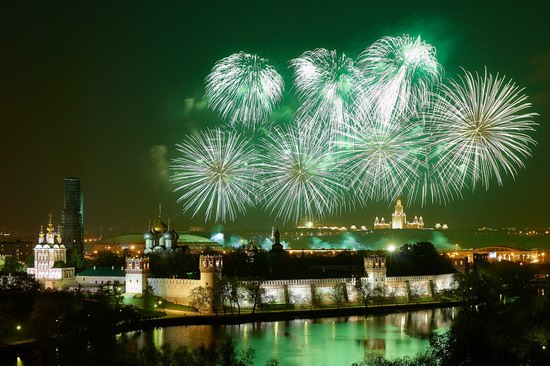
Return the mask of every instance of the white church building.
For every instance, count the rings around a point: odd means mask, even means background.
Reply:
[[[67,250],[62,243],[60,227],[55,231],[52,222],[52,215],[50,212],[49,217],[49,221],[45,234],[42,226],[39,234],[38,243],[34,249],[34,267],[27,268],[27,273],[35,277],[35,279],[43,284],[45,288],[58,289],[62,289],[67,288],[76,284],[75,277],[75,267],[67,267],[67,260],[66,256]]]

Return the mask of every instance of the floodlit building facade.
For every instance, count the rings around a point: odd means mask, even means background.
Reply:
[[[69,287],[75,284],[75,268],[66,266],[67,261],[66,256],[67,250],[62,241],[60,226],[56,232],[52,223],[52,216],[50,213],[49,217],[49,221],[45,234],[42,226],[39,234],[38,243],[34,248],[34,267],[27,269],[27,273],[35,277],[35,279],[43,284],[45,288],[62,289]]]
[[[386,223],[383,216],[380,220],[378,216],[375,219],[374,225],[374,229],[424,229],[424,224],[423,217],[415,216],[412,222],[407,222],[407,216],[404,210],[401,199],[399,197],[396,202],[394,213],[392,214],[392,218],[391,222]]]

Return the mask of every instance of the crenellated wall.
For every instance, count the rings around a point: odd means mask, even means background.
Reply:
[[[374,294],[374,289],[379,287],[379,293],[383,296],[409,297],[414,296],[433,296],[434,292],[455,288],[455,282],[451,273],[442,275],[418,276],[386,277],[385,281],[377,285],[366,277],[358,278],[299,279],[287,280],[274,280],[262,281],[261,287],[263,291],[262,303],[285,304],[303,306],[309,306],[313,304],[334,304],[334,293],[336,286],[343,284],[345,301],[353,303],[359,301],[356,285],[356,281],[361,281],[369,286],[370,291]],[[191,304],[190,292],[202,284],[200,280],[161,278],[148,278],[147,281],[156,295],[178,304]],[[240,305],[245,308],[253,306],[251,302],[245,299]],[[242,287],[246,286],[247,282],[241,281]]]
[[[385,259],[381,257],[371,256],[364,259],[366,277],[356,278],[298,279],[261,281],[262,304],[280,304],[304,306],[333,304],[337,301],[355,303],[362,300],[358,293],[357,284],[361,284],[362,293],[368,292],[369,296],[403,297],[412,298],[424,296],[433,297],[437,292],[455,288],[454,274],[418,276],[386,277]],[[197,280],[169,278],[148,278],[149,267],[147,259],[131,258],[127,260],[126,279],[126,293],[140,293],[145,284],[152,287],[154,294],[175,303],[182,304],[191,304],[191,292],[200,286],[204,288],[213,288],[220,279],[223,266],[223,257],[219,255],[201,255],[199,264],[201,278]],[[240,304],[244,308],[253,306],[246,293],[245,288],[253,282],[241,281],[240,288],[242,300]]]

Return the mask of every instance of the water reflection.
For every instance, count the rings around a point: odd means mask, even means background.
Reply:
[[[220,343],[227,334],[238,340],[239,347],[251,347],[255,349],[257,364],[264,364],[269,358],[275,358],[283,365],[348,365],[361,360],[366,352],[375,350],[381,352],[387,357],[400,357],[408,355],[412,356],[426,349],[429,345],[429,337],[435,333],[439,334],[449,328],[457,309],[451,308],[407,312],[378,316],[356,316],[348,317],[292,320],[288,321],[266,322],[219,326],[211,325],[168,327],[142,332],[132,332],[125,335],[141,347],[159,347],[166,342],[176,347],[181,345],[195,347],[203,344]]]

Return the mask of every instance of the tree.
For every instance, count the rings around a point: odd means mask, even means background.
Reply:
[[[387,293],[388,287],[385,283],[384,285],[380,285],[373,288],[372,295],[373,300],[376,304],[380,305],[384,302],[387,296]]]
[[[154,290],[152,286],[148,284],[144,290],[143,289],[142,296],[141,295],[143,309],[147,311],[151,311],[154,309],[154,305],[155,299]]]
[[[247,298],[253,305],[252,312],[254,314],[257,307],[261,304],[263,295],[265,294],[265,289],[262,288],[263,281],[259,279],[251,279],[244,282],[243,285]]]
[[[82,253],[77,250],[71,250],[68,263],[70,267],[71,266],[75,267],[77,271],[86,267],[86,261],[84,258]]]
[[[345,283],[338,283],[331,287],[331,296],[337,306],[338,309],[346,300],[346,287]]]
[[[93,298],[105,304],[109,307],[114,310],[120,310],[123,305],[123,296],[119,289],[108,284],[107,286],[102,286],[104,285],[99,286],[98,290],[93,294]]]
[[[20,262],[16,256],[13,256],[9,255],[4,258],[4,263],[1,269],[3,272],[10,273],[16,273],[23,272],[24,268],[24,265]]]
[[[488,275],[479,273],[475,267],[471,270],[467,271],[464,273],[459,273],[455,274],[455,280],[458,285],[458,292],[461,294],[462,300],[477,304],[484,303],[489,303],[496,300],[496,293],[494,283]]]
[[[245,300],[245,296],[243,287],[242,282],[236,277],[234,277],[229,280],[228,284],[229,284],[230,291],[229,295],[232,306],[236,305],[238,310],[238,314],[240,314],[241,310],[241,303]]]
[[[389,300],[397,305],[397,286],[391,286],[385,285],[386,287],[386,293]]]
[[[365,307],[368,307],[368,303],[373,292],[372,285],[366,278],[357,277],[355,283],[355,287],[359,300],[363,303]]]
[[[193,289],[190,294],[191,302],[197,308],[202,311],[213,311],[217,316],[218,314],[217,304],[216,297],[214,291],[211,287],[206,287],[200,286]]]

